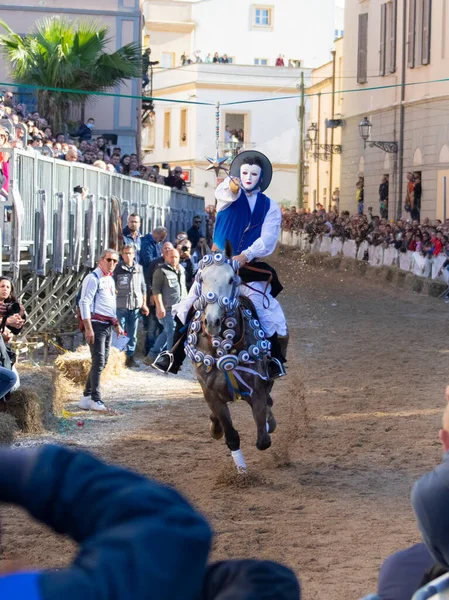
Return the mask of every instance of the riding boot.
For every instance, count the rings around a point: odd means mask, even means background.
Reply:
[[[267,369],[267,373],[270,380],[274,380],[282,377],[286,375],[286,372],[283,365],[286,361],[286,359],[282,352],[280,341],[277,333],[267,339],[271,344],[271,357],[268,362]]]
[[[173,341],[173,348],[169,350],[164,351],[159,354],[151,365],[152,367],[161,372],[168,373],[177,374],[182,365],[185,358],[184,345],[180,340],[186,336],[188,327],[182,323],[176,315],[175,320],[176,324]]]

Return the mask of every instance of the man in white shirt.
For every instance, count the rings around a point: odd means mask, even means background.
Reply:
[[[119,259],[118,254],[115,250],[107,249],[101,254],[97,268],[84,279],[79,304],[84,330],[85,338],[90,348],[92,363],[83,394],[78,406],[85,410],[106,411],[107,409],[101,399],[100,390],[100,380],[101,374],[107,363],[112,339],[112,329],[116,331],[117,335],[121,335],[123,332],[117,319],[116,298],[116,287],[112,275]]]

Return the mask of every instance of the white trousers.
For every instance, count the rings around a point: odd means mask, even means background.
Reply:
[[[265,296],[263,294],[267,282],[249,282],[252,289],[242,284],[240,287],[240,293],[250,299],[253,303],[256,309],[261,326],[268,338],[277,333],[282,336],[287,335],[287,323],[280,303],[270,295],[271,285],[268,286]],[[192,286],[187,298],[172,307],[172,311],[173,315],[177,315],[183,324],[185,324],[188,312],[198,297],[194,290],[197,286]]]

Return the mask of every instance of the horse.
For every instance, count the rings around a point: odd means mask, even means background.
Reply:
[[[211,253],[209,249],[204,250],[195,282],[198,298],[194,304],[195,314],[190,322],[184,350],[195,366],[197,377],[210,410],[210,435],[218,440],[224,436],[239,473],[244,474],[248,471],[240,447],[240,437],[233,425],[228,403],[241,398],[251,407],[257,430],[256,447],[263,452],[271,446],[271,434],[276,428],[276,421],[271,408],[272,404],[270,393],[273,383],[267,377],[267,363],[269,358],[270,344],[266,339],[252,304],[246,297],[239,295],[240,278],[238,274],[238,262],[232,259],[232,247],[227,243],[225,253]]]

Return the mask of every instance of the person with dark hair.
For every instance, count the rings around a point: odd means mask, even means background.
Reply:
[[[205,238],[201,231],[202,219],[201,215],[195,215],[192,222],[192,226],[187,232],[188,238],[190,241],[194,250],[197,248],[200,239]]]
[[[140,253],[142,240],[142,236],[139,230],[141,224],[141,220],[139,214],[133,213],[128,216],[127,226],[123,230],[123,245],[130,245],[134,247],[135,251],[135,259],[136,263],[140,264]]]
[[[0,383],[0,399],[4,398],[14,387],[17,383],[18,377],[13,367],[16,360],[16,354],[12,349],[9,342],[13,339],[13,336],[19,334],[26,320],[26,315],[24,307],[18,302],[14,292],[14,287],[12,281],[7,277],[0,277]]]
[[[20,566],[14,573],[2,573],[0,580],[0,597],[5,599],[28,600],[74,600],[100,598],[111,600],[161,600],[172,599],[199,600],[212,536],[208,522],[175,490],[119,467],[108,465],[88,453],[47,445],[38,449],[18,450],[0,449],[0,501],[21,506],[33,517],[58,533],[67,535],[80,547],[72,564],[62,569],[42,570]]]
[[[121,158],[120,162],[122,167],[122,174],[127,175],[131,174],[130,173],[130,165],[131,159],[130,155],[126,154]]]

